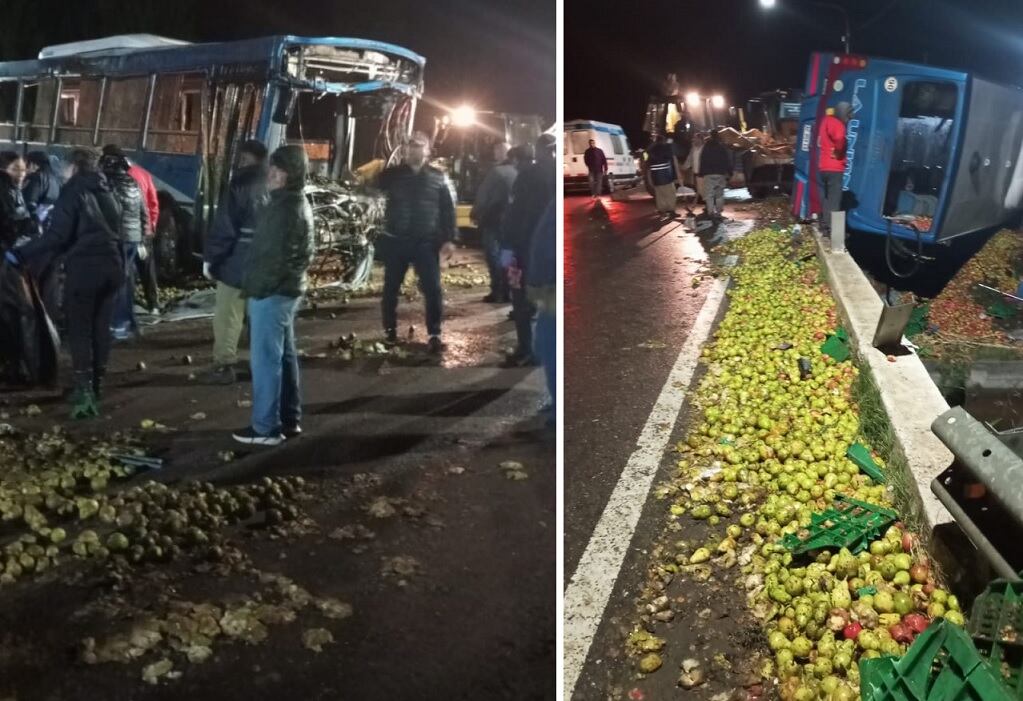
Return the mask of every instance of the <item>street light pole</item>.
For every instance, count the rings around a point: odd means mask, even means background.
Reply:
[[[851,27],[847,10],[841,5],[829,2],[819,2],[815,0],[810,0],[810,4],[829,9],[835,10],[841,13],[843,18],[845,31],[843,37],[844,53],[849,54],[851,51]],[[776,5],[776,0],[760,0],[761,7],[765,9],[773,9]]]
[[[843,6],[834,3],[826,2],[815,2],[811,3],[820,7],[832,9],[841,13],[843,18],[845,30],[843,37],[844,54],[851,54],[851,28],[848,14],[846,10]]]

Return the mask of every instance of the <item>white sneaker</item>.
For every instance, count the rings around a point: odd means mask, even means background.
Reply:
[[[232,436],[236,441],[245,444],[271,447],[280,445],[285,440],[284,436],[279,433],[266,435],[258,433],[250,426],[234,432]]]

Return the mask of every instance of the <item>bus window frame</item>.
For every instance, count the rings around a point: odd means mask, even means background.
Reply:
[[[62,83],[62,76],[43,75],[32,77],[23,76],[19,80],[19,91],[17,105],[16,126],[14,136],[14,143],[51,145],[53,141],[55,126],[55,122],[60,103],[58,98]],[[26,89],[34,87],[41,93],[43,81],[55,80],[54,100],[49,111],[49,124],[35,124],[34,119],[22,120],[25,104],[24,93]],[[25,128],[45,130],[46,138],[33,140],[26,137]],[[32,111],[37,109],[38,101],[38,95]]]
[[[139,150],[148,153],[172,156],[202,156],[204,135],[202,126],[204,98],[208,95],[210,86],[210,71],[193,70],[191,71],[169,71],[165,73],[150,73],[147,102]],[[201,78],[201,85],[198,90],[199,98],[199,122],[198,127],[194,132],[180,129],[152,129],[152,112],[155,99],[156,83],[160,77],[175,76],[179,75],[196,76]],[[195,148],[192,152],[155,149],[147,145],[151,135],[161,136],[182,135],[193,135],[195,139]],[[185,93],[179,90],[175,97],[178,98]]]
[[[106,101],[106,95],[108,84],[108,76],[105,75],[100,78],[100,91],[95,124],[93,128],[92,143],[94,147],[98,144],[99,138],[100,126]]]
[[[20,104],[20,80],[16,79],[10,79],[8,80],[0,81],[0,85],[7,84],[13,85],[15,89],[14,94],[13,116],[11,120],[7,121],[0,118],[0,128],[10,128],[10,140],[13,144],[16,142],[18,122],[18,115]]]
[[[893,208],[892,212],[887,212],[888,194],[892,184],[892,179],[895,174],[894,160],[898,143],[899,122],[907,118],[902,116],[902,112],[905,107],[905,101],[909,94],[909,86],[920,83],[951,86],[955,93],[955,105],[952,111],[952,117],[943,117],[939,115],[925,115],[923,116],[949,120],[952,125],[952,129],[956,128],[958,120],[956,116],[965,97],[957,83],[947,79],[921,77],[906,81],[899,99],[898,111],[895,120],[895,131],[891,148],[891,161],[888,165],[884,188],[879,211],[882,218],[891,219],[896,219],[901,215]],[[941,185],[933,195],[939,204],[943,202],[947,193],[953,168],[953,155],[956,149],[951,136],[946,148],[946,161],[942,171]],[[936,217],[932,217],[932,227],[927,233],[935,231]],[[919,114],[914,118],[920,118]]]
[[[152,82],[152,75],[142,74],[128,74],[114,77],[107,75],[101,76],[101,92],[92,142],[94,146],[99,146],[101,132],[108,134],[114,133],[121,134],[138,133],[139,137],[134,144],[134,150],[140,150],[146,122],[145,118],[139,127],[112,127],[103,125],[103,120],[107,105],[108,92],[114,84],[128,81],[145,79],[147,83],[147,102]]]
[[[102,114],[102,110],[105,99],[106,77],[99,77],[81,74],[61,76],[58,86],[57,99],[56,98],[57,108],[54,115],[52,130],[52,136],[46,145],[56,145],[71,148],[78,146],[95,147],[98,140],[98,129]],[[91,81],[99,84],[99,96],[93,125],[77,126],[77,113],[81,106],[81,83]],[[75,125],[62,125],[59,119],[63,97],[65,79],[77,80],[80,86],[73,89],[77,91],[75,111]],[[90,134],[87,144],[73,144],[66,141],[57,141],[57,131],[67,131]]]

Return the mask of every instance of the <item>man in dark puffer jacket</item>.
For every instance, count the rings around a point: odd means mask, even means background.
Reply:
[[[241,289],[248,299],[253,406],[251,425],[234,433],[235,440],[245,444],[273,446],[300,434],[301,396],[298,359],[295,346],[294,319],[299,302],[306,289],[306,273],[313,255],[314,227],[312,210],[303,192],[308,170],[308,158],[302,146],[290,145],[278,148],[271,156],[268,178],[270,201],[261,211],[249,251]]]
[[[256,225],[257,212],[265,205],[267,197],[266,147],[256,139],[243,143],[240,148],[239,166],[231,181],[229,189],[215,216],[212,228],[206,239],[203,272],[206,277],[217,282],[213,327],[214,331],[213,368],[203,376],[206,383],[231,384],[236,380],[234,365],[237,360],[237,348],[244,321],[246,303],[241,291],[246,259]]]
[[[429,352],[437,354],[442,351],[441,330],[443,301],[440,274],[440,256],[449,259],[453,253],[456,228],[454,204],[445,176],[441,171],[426,164],[430,151],[429,138],[418,132],[409,141],[405,162],[381,173],[380,186],[387,197],[386,226],[385,235],[377,240],[385,266],[382,312],[387,344],[397,344],[397,312],[398,296],[409,267],[414,267],[425,302]]]
[[[98,154],[88,149],[76,149],[68,154],[72,176],[63,188],[51,214],[46,234],[9,253],[18,264],[63,256],[66,273],[67,324],[74,376],[74,389],[72,393],[72,418],[96,417],[99,413],[97,396],[106,368],[110,346],[110,326],[114,303],[124,279],[121,227],[121,207],[106,179],[97,169]]]
[[[115,306],[114,337],[122,340],[140,332],[134,310],[137,263],[143,239],[149,228],[148,214],[140,187],[129,173],[130,164],[124,155],[102,155],[100,162],[100,170],[106,177],[121,206],[121,217],[122,255],[125,270],[124,283]]]

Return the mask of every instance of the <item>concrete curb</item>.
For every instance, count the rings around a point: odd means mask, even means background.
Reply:
[[[952,517],[931,491],[930,482],[951,464],[954,456],[932,432],[930,427],[935,418],[948,410],[949,406],[930,377],[920,358],[915,354],[900,356],[893,363],[871,344],[884,304],[857,264],[847,252],[833,252],[814,229],[819,253],[827,272],[827,281],[835,297],[855,354],[870,370],[876,382],[886,411],[891,421],[897,442],[907,460],[923,506],[923,513],[928,531],[933,532],[936,527],[953,521]]]

